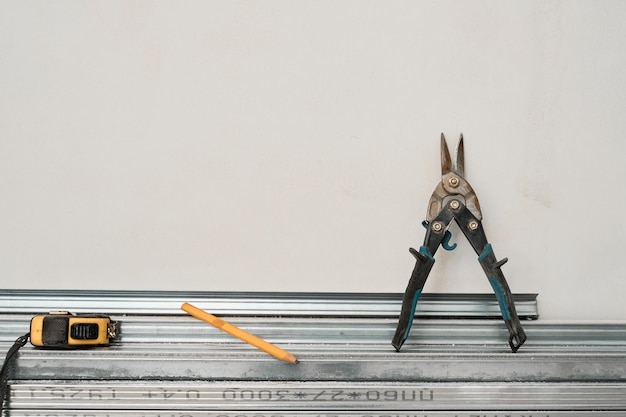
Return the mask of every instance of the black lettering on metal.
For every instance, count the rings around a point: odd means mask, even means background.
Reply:
[[[433,401],[434,399],[434,391],[430,389],[423,389],[421,390],[420,391],[420,401]]]
[[[251,400],[255,398],[255,394],[254,391],[250,390],[243,390],[239,392],[239,395],[241,399],[246,399]]]
[[[270,401],[272,400],[273,395],[272,391],[268,390],[260,390],[258,393],[258,398],[259,400]]]
[[[78,388],[72,388],[68,390],[72,393],[69,396],[69,398],[75,398],[79,396],[83,391],[82,389]]]
[[[276,399],[279,401],[281,401],[285,399],[285,398],[289,393],[289,391],[287,390],[280,390],[276,391]],[[270,416],[273,417],[282,417],[280,416]],[[264,417],[262,416],[257,416],[260,417]]]
[[[161,392],[161,396],[166,400],[171,398],[172,397],[177,393],[175,392],[169,392],[165,389],[160,388]]]
[[[197,400],[200,399],[201,393],[200,395],[200,391],[191,389],[193,390],[189,390],[185,391],[185,395],[186,399],[193,399]],[[181,416],[179,417],[183,417],[185,416]]]
[[[65,398],[65,393],[63,389],[59,388],[48,388],[49,391],[51,396],[63,399]]]
[[[88,398],[91,400],[95,399],[100,400],[102,399],[102,395],[101,390],[97,389],[89,389],[88,392]]]
[[[322,396],[326,394],[326,392],[327,391],[323,390],[322,391],[315,395],[313,399],[314,401],[319,400]]]
[[[397,401],[398,399],[398,391],[394,390],[387,390],[383,392],[383,399],[386,401]]]
[[[345,391],[341,390],[335,390],[331,391],[331,400],[337,401],[341,401],[345,399],[340,397],[343,393]]]
[[[401,395],[402,393],[402,401],[416,401],[417,398],[415,390],[408,391],[402,390]],[[410,396],[408,395],[409,393],[410,395]]]
[[[380,398],[380,392],[378,391],[372,390],[366,392],[365,397],[368,401],[378,401]]]
[[[229,390],[224,390],[222,393],[222,399],[227,400],[235,400],[237,396],[237,391],[233,389],[227,389]],[[219,415],[215,417],[230,417],[227,415]]]

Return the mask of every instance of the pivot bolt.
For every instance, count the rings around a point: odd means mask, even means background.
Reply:
[[[454,176],[448,179],[448,183],[451,187],[455,188],[459,185],[459,181],[460,182],[458,177],[454,177]]]
[[[452,200],[450,203],[450,208],[452,208],[454,210],[458,209],[460,206],[460,202],[457,200]]]
[[[432,225],[432,229],[436,232],[439,232],[443,229],[443,225],[439,222],[434,222]]]
[[[468,224],[468,229],[471,231],[476,231],[478,228],[478,222],[474,220],[471,220]]]

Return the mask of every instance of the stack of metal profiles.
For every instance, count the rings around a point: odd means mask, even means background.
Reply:
[[[493,295],[422,295],[410,337],[400,353],[390,345],[401,303],[401,294],[253,293],[30,291],[4,290],[0,292],[0,347],[5,353],[17,337],[27,332],[31,316],[54,310],[108,314],[121,323],[121,336],[109,347],[78,350],[47,350],[24,346],[10,374],[10,400],[3,416],[20,417],[51,416],[78,417],[302,417],[485,417],[626,416],[626,323],[559,323],[530,320],[538,317],[536,295],[516,295],[516,304],[529,341],[515,354],[509,352],[508,336]],[[295,354],[301,362],[296,365],[282,362],[180,311],[182,302],[192,303]]]

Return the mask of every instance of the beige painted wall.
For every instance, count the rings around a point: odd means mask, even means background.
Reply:
[[[538,292],[543,319],[624,319],[626,225],[624,191],[626,136],[626,24],[626,3],[619,1],[232,1],[0,1],[0,287],[35,288],[403,292],[414,263],[407,247],[421,245],[427,201],[439,178],[439,133],[444,131],[453,145],[462,131],[466,142],[466,174],[481,200],[486,231],[498,257],[510,257],[504,271],[514,292]],[[459,249],[439,253],[426,292],[491,292],[474,254],[456,227],[451,228]]]

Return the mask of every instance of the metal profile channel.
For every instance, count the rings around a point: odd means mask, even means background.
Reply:
[[[510,412],[505,410],[495,411],[411,411],[403,412],[375,411],[371,412],[365,411],[329,411],[331,412],[305,410],[251,411],[224,410],[220,411],[182,411],[173,409],[156,411],[118,410],[61,410],[45,411],[34,409],[25,409],[1,412],[2,417],[596,417],[600,416],[607,417],[624,417],[624,413],[620,411],[539,411],[534,410]]]
[[[244,294],[254,314],[234,312],[245,307],[235,293],[219,294],[230,322],[296,354],[301,362],[295,366],[275,359],[187,315],[172,311],[185,301],[205,306],[210,293],[159,293],[147,292],[142,304],[142,293],[119,294],[120,304],[116,307],[116,295],[109,293],[105,304],[117,309],[115,313],[92,304],[89,312],[110,314],[121,323],[122,335],[106,348],[75,350],[47,350],[24,346],[10,375],[10,403],[3,416],[148,417],[499,417],[626,416],[626,323],[561,323],[528,320],[523,323],[529,340],[515,355],[507,345],[508,334],[502,321],[476,317],[475,312],[489,309],[482,305],[466,318],[419,317],[402,351],[397,353],[389,343],[395,330],[397,311],[368,314],[364,294],[332,296],[301,294]],[[0,307],[0,348],[5,353],[16,338],[26,332],[33,314],[57,309],[70,310],[90,299],[102,298],[93,293],[24,291],[12,295],[10,308]],[[324,315],[322,306],[337,306],[341,299],[358,311],[353,315],[335,308],[332,314]],[[373,304],[386,305],[400,303],[395,295],[374,295]],[[436,308],[455,310],[455,297],[450,296]],[[135,301],[144,307],[123,309]]]
[[[99,410],[56,410],[49,412],[33,409],[24,409],[3,413],[2,417],[596,417],[600,416],[607,417],[624,417],[623,411],[522,411],[512,412],[503,410],[499,411],[426,411],[390,412],[386,411],[378,412],[362,412],[336,411],[326,412],[301,410],[297,411],[235,411],[231,410],[219,411],[185,411],[173,410],[147,411],[125,410],[121,411],[109,410],[105,411]]]
[[[22,349],[13,377],[19,380],[57,379],[62,380],[121,380],[184,381],[299,381],[320,382],[331,381],[354,382],[372,381],[401,383],[424,382],[487,382],[500,381],[533,382],[626,383],[626,329],[624,325],[571,325],[528,322],[526,328],[529,340],[517,354],[510,353],[506,331],[500,322],[475,320],[426,320],[415,323],[411,336],[399,354],[389,344],[396,323],[388,319],[341,319],[261,320],[257,319],[233,320],[235,324],[294,353],[301,360],[297,366],[281,362],[195,319],[180,317],[176,320],[134,322],[122,316],[123,337],[108,348],[83,350],[45,350],[27,346]],[[3,335],[1,347],[6,352],[14,335]],[[3,327],[9,329],[19,327],[16,320]]]
[[[64,383],[45,381],[39,383],[25,382],[13,386],[11,404],[15,409],[32,408],[45,410],[66,409],[151,410],[168,409],[202,411],[230,410],[271,412],[277,410],[362,411],[404,411],[411,410],[448,411],[474,409],[485,411],[503,410],[547,410],[554,409],[555,404],[567,406],[570,411],[583,411],[591,405],[596,409],[613,410],[623,410],[622,388],[617,384],[577,384],[533,383],[529,384],[511,383],[504,385],[497,383],[474,384],[470,383],[455,383],[405,384],[373,382],[363,383],[349,383],[331,382],[317,383],[297,382],[283,383],[261,382],[254,383],[246,382],[164,383],[157,386],[143,382],[131,383],[124,381],[109,383]]]
[[[100,311],[110,314],[141,315],[184,315],[179,306],[185,301],[216,314],[232,316],[255,315],[316,316],[387,317],[397,318],[401,307],[402,293],[276,293],[254,292],[189,292],[167,291],[92,291],[70,290],[0,290],[1,313],[23,313],[44,312],[55,310],[70,310],[77,313]],[[501,313],[494,294],[423,294],[416,310],[416,317],[462,317],[499,318]],[[538,319],[537,294],[515,294],[514,298],[518,314],[522,319]]]

